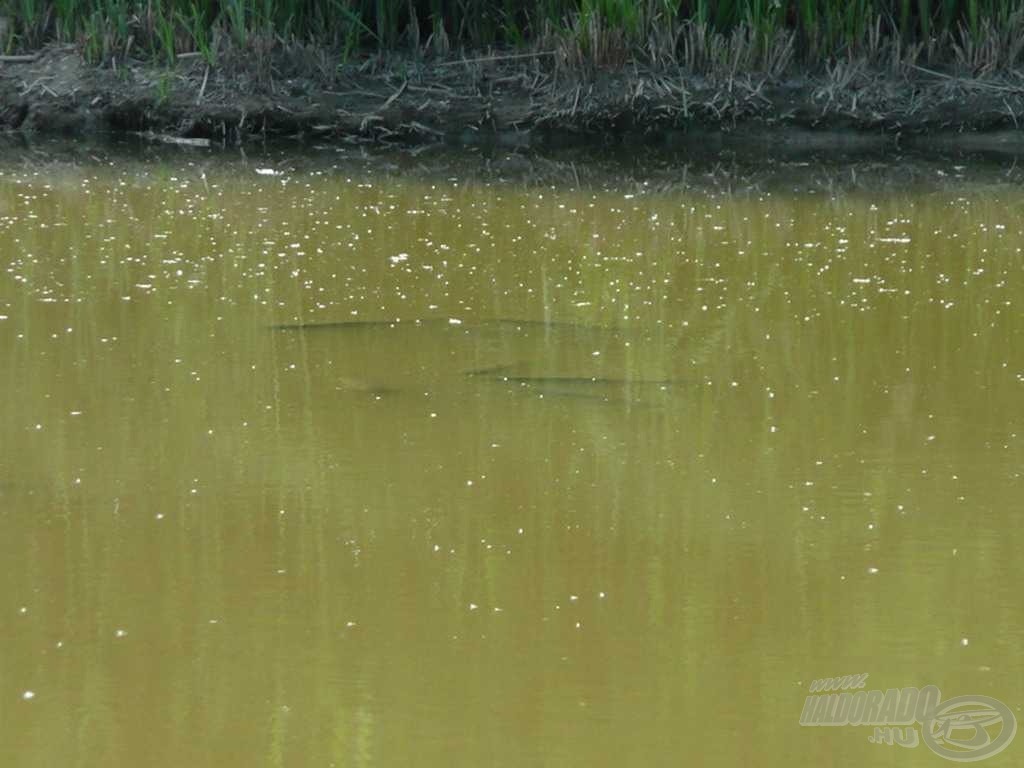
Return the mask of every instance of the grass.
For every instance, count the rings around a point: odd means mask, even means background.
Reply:
[[[980,73],[1021,63],[1024,6],[1015,0],[0,0],[0,52],[31,51],[48,42],[78,44],[88,59],[101,64],[128,53],[171,64],[179,53],[197,52],[212,66],[225,46],[263,56],[275,46],[298,43],[329,48],[345,61],[359,54],[409,50],[419,55],[447,55],[453,50],[500,48],[556,48],[566,66],[620,67],[632,58],[696,69],[734,72],[754,70],[777,73],[794,61],[824,66],[831,60],[900,50],[915,60],[964,68]]]

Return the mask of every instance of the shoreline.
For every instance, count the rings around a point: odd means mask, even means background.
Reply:
[[[1009,73],[981,78],[961,78],[917,66],[897,77],[860,63],[823,72],[770,78],[753,74],[714,78],[629,64],[614,71],[595,71],[569,76],[548,66],[541,56],[514,54],[432,62],[395,58],[348,66],[321,77],[285,58],[273,63],[260,78],[237,64],[209,68],[199,56],[181,56],[172,69],[134,60],[104,69],[86,63],[74,47],[52,45],[29,57],[10,57],[0,63],[0,131],[72,136],[137,133],[171,143],[184,139],[236,144],[283,137],[322,141],[413,144],[436,143],[467,145],[486,143],[509,149],[595,141],[665,142],[677,134],[698,131],[705,134],[799,129],[812,137],[838,132],[890,141],[924,136],[999,135],[1000,143],[1024,144],[1024,79]]]

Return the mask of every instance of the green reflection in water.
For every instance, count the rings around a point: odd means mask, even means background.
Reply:
[[[785,190],[496,184],[316,166],[270,178],[239,164],[177,162],[4,170],[0,180],[0,530],[4,654],[0,658],[0,755],[7,765],[930,765],[931,752],[868,744],[869,729],[801,729],[797,722],[812,678],[869,671],[871,688],[938,685],[945,695],[994,695],[1019,712],[1022,686],[1019,541],[1024,383],[1021,191],[998,175],[941,186]],[[985,764],[1015,765],[1018,744]],[[346,322],[337,328],[277,329],[273,327]]]

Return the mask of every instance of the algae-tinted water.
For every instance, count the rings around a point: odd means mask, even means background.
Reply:
[[[152,162],[8,163],[0,176],[0,759],[9,766],[389,766],[936,765],[931,751],[868,743],[872,728],[803,728],[798,723],[812,679],[869,672],[867,689],[938,685],[944,696],[994,696],[1019,713],[1024,689],[1021,530],[1024,454],[1024,193],[1005,168],[937,161],[925,166],[763,166],[740,178],[668,165],[596,177],[576,162],[568,183],[506,181],[453,164],[449,172],[365,168],[311,161],[278,177],[258,176],[244,159],[186,155]],[[1016,742],[986,765],[1017,765],[1023,747]]]

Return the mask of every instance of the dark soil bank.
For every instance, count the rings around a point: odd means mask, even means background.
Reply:
[[[248,68],[242,61],[209,67],[197,56],[181,57],[173,70],[130,61],[115,67],[91,67],[74,49],[53,46],[32,57],[0,58],[0,129],[47,133],[149,132],[165,140],[199,138],[234,142],[261,137],[299,136],[345,140],[472,143],[484,140],[517,147],[566,137],[660,135],[691,128],[731,130],[746,126],[796,127],[824,131],[840,129],[894,135],[1000,131],[1012,139],[1024,114],[1024,80],[1008,75],[969,79],[915,67],[895,76],[853,63],[832,68],[827,74],[779,80],[749,75],[708,78],[629,65],[615,72],[557,73],[543,56],[513,55],[436,62],[377,60],[317,75],[311,60],[263,62]]]

